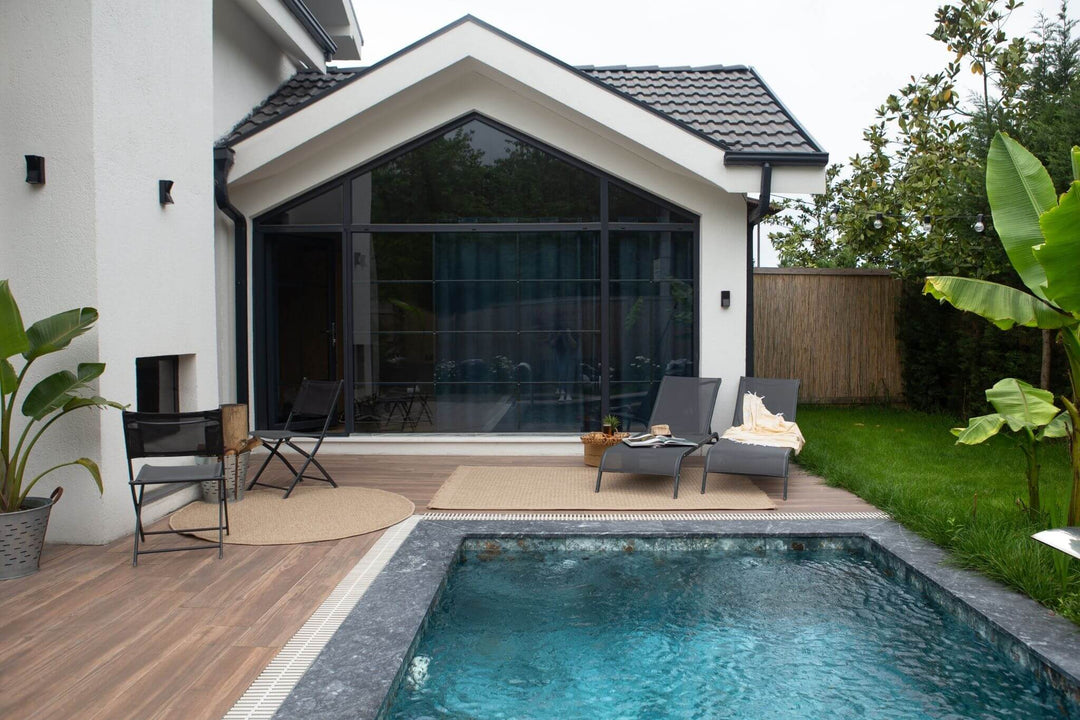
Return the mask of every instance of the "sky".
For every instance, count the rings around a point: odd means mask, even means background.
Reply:
[[[643,2],[639,0],[545,0],[539,3],[514,0],[399,0],[393,3],[371,0],[352,0],[364,40],[363,65],[372,64],[468,13],[572,65],[747,65],[754,66],[786,106],[837,163],[862,150],[862,130],[874,121],[875,111],[890,94],[909,82],[911,75],[939,71],[951,58],[944,46],[929,37],[940,0],[670,0]],[[1059,9],[1059,0],[1030,0],[1015,12],[1006,27],[1010,34],[1022,34],[1034,27],[1038,11],[1052,18]],[[763,242],[762,265],[776,265],[766,238]],[[1073,0],[1069,17],[1080,17],[1080,0]]]

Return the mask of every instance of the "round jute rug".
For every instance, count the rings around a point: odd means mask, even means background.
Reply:
[[[415,505],[404,496],[381,490],[359,487],[299,487],[295,489],[288,499],[284,499],[282,491],[259,489],[248,492],[242,501],[229,505],[230,532],[223,540],[229,544],[255,545],[296,544],[337,539],[371,532],[391,526],[411,516]],[[169,522],[171,529],[216,526],[218,521],[218,504],[196,501],[173,513]],[[190,533],[194,537],[217,542],[217,530]]]

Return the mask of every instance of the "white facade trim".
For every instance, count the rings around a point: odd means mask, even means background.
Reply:
[[[325,72],[326,63],[322,48],[313,40],[308,32],[284,5],[280,0],[234,0],[275,42],[284,53],[305,66]]]

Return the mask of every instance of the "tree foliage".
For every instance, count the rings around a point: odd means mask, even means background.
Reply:
[[[931,37],[947,47],[952,56],[939,71],[914,76],[878,107],[875,121],[863,132],[864,150],[828,171],[826,193],[813,198],[788,200],[780,229],[770,235],[783,266],[888,268],[912,287],[902,298],[899,325],[908,400],[923,408],[944,408],[968,413],[982,406],[982,391],[987,381],[1008,375],[1038,380],[1041,349],[1038,330],[1005,335],[967,322],[933,315],[942,313],[914,290],[927,275],[955,275],[1022,287],[993,226],[985,188],[986,157],[994,132],[1005,131],[1029,148],[1047,167],[1060,193],[1072,179],[1067,150],[1080,136],[1080,41],[1073,38],[1075,22],[1068,19],[1066,0],[1054,19],[1041,17],[1033,31],[1012,35],[1008,24],[1019,0],[965,0],[938,8]],[[915,355],[939,345],[966,346],[979,355],[972,362],[986,364],[991,357],[1003,363],[985,373],[974,365],[960,376],[963,361],[931,368],[932,358]],[[973,74],[978,90],[963,98],[961,88]],[[921,378],[937,376],[939,393]]]

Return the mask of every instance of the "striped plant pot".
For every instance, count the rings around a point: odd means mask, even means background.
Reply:
[[[54,498],[34,497],[27,497],[23,504],[23,510],[9,513],[0,513],[0,580],[12,579],[32,574],[39,570],[39,562],[51,509],[55,502]]]

